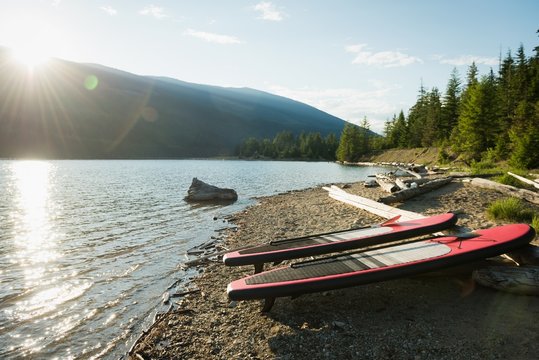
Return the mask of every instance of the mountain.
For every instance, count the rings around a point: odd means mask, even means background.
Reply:
[[[7,49],[0,49],[0,158],[36,157],[41,158],[176,158],[224,156],[234,154],[236,147],[247,137],[272,138],[279,132],[287,130],[297,134],[304,132],[334,133],[339,136],[345,121],[303,103],[249,88],[228,88],[195,84],[168,78],[141,76],[95,64],[86,64],[54,59],[31,71],[13,61]]]

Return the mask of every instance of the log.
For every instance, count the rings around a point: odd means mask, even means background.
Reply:
[[[408,187],[406,183],[402,180],[398,178],[395,181],[395,183],[401,190],[408,189]]]
[[[441,187],[451,182],[453,178],[448,177],[446,178],[441,178],[430,181],[416,188],[405,189],[384,197],[381,197],[378,201],[385,204],[389,204],[403,201],[416,196],[433,190]]]
[[[520,198],[535,204],[539,204],[539,193],[534,192],[529,190],[521,189],[508,185],[500,184],[490,180],[479,178],[473,178],[470,184],[480,187],[494,190],[507,195]]]
[[[520,265],[539,265],[539,246],[528,244],[528,245],[511,252],[505,255],[516,263]]]
[[[512,266],[493,266],[482,269],[475,270],[472,275],[474,281],[483,286],[493,288],[497,290],[503,291],[516,294],[529,295],[539,295],[539,266],[526,266],[522,267]]]
[[[398,167],[396,168],[402,171],[410,174],[416,178],[419,179],[423,178],[422,177],[422,175],[414,171],[407,169],[406,169],[402,167]]]
[[[424,178],[418,179],[415,178],[411,179],[407,179],[403,180],[403,182],[409,185],[413,183],[416,183],[416,185],[420,185],[431,181],[434,179],[425,177]]]
[[[511,172],[508,172],[508,174],[525,183],[533,186],[538,189],[539,189],[539,183],[521,176],[515,174]]]
[[[337,200],[348,204],[367,211],[387,219],[400,215],[402,220],[414,220],[426,217],[419,213],[409,211],[397,208],[374,201],[374,200],[351,194],[335,186],[323,187],[324,190],[328,191],[329,196]]]
[[[398,188],[395,184],[395,183],[388,180],[389,179],[378,178],[377,176],[376,181],[384,191],[391,193],[392,193],[398,190]]]
[[[370,187],[374,187],[379,186],[375,179],[369,179],[364,182],[364,186],[370,188]]]

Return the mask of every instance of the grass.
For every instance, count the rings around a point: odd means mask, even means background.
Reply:
[[[531,225],[535,230],[537,235],[538,233],[539,235],[539,215],[535,214],[537,215],[534,215],[531,224]]]
[[[507,198],[494,201],[487,209],[487,214],[491,219],[500,220],[531,223],[534,228],[539,229],[539,216],[534,211],[527,207],[522,200],[515,198]],[[534,221],[536,225],[533,225]]]

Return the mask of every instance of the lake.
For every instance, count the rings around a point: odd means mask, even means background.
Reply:
[[[0,160],[0,284],[0,359],[10,359],[26,356],[37,358],[121,358],[162,307],[162,295],[173,282],[193,276],[178,268],[186,259],[186,250],[209,239],[215,231],[226,226],[222,219],[255,203],[254,197],[264,196],[336,182],[356,182],[384,169],[373,167],[350,167],[327,162],[291,162],[223,160],[86,160],[20,161]],[[217,186],[236,189],[239,200],[231,205],[198,206],[183,201],[193,177]]]

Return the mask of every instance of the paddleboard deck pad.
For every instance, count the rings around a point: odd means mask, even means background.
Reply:
[[[233,300],[266,299],[265,311],[269,310],[275,298],[331,290],[403,277],[499,255],[525,245],[535,238],[535,231],[528,224],[514,224],[476,231],[465,236],[448,236],[417,240],[391,246],[383,245],[375,249],[371,249],[295,263],[287,266],[253,275],[231,282],[227,288],[228,297]]]
[[[428,234],[448,229],[456,224],[457,217],[453,212],[419,219],[402,221],[396,221],[398,217],[379,225],[362,228],[319,234],[296,238],[277,240],[264,244],[224,254],[223,260],[224,264],[229,266],[254,265],[272,262],[279,262],[284,260],[325,254],[355,249]]]

